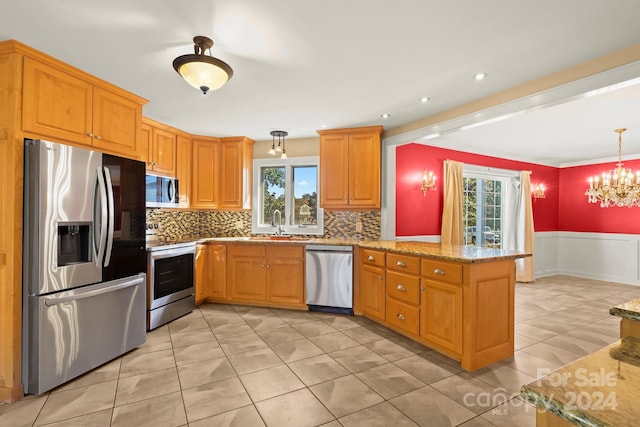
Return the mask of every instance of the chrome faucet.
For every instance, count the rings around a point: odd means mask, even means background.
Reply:
[[[282,221],[281,212],[277,209],[273,211],[272,226],[276,226],[275,218],[277,212],[278,216],[278,223],[277,225],[278,227],[275,233],[275,235],[282,235],[283,231],[282,225]]]

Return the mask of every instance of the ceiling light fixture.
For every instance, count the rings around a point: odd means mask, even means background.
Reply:
[[[281,152],[281,159],[287,159],[285,144],[285,138],[288,134],[288,132],[279,130],[270,131],[270,135],[272,136],[272,147],[268,150],[268,154],[272,155],[276,155],[276,152]],[[276,136],[278,139],[278,143],[277,148],[275,144]]]
[[[629,207],[636,206],[640,206],[640,171],[636,171],[635,176],[631,170],[623,168],[622,157],[622,133],[627,129],[621,128],[614,131],[618,134],[618,162],[615,169],[604,173],[600,176],[589,177],[589,188],[584,192],[588,197],[588,203],[600,203],[600,207],[625,206]]]
[[[487,77],[487,73],[478,73],[474,75],[474,79],[477,81],[483,80],[483,79]]]
[[[425,96],[423,97],[421,97],[420,100],[421,103],[426,103],[430,101],[430,98]]]
[[[233,71],[229,65],[221,60],[211,56],[210,50],[213,45],[213,40],[204,36],[197,36],[193,38],[195,53],[180,56],[173,60],[173,68],[192,86],[200,90],[205,94],[210,90],[216,90],[223,86],[233,75]],[[207,48],[209,51],[209,55],[204,55]]]
[[[381,114],[380,117],[384,119],[389,118],[390,116],[390,114],[388,113],[383,113],[385,114]]]

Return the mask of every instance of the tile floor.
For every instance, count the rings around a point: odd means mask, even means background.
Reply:
[[[535,409],[518,398],[519,387],[537,377],[539,368],[555,369],[618,339],[619,321],[607,313],[611,306],[640,296],[640,287],[562,276],[555,276],[516,286],[516,352],[514,357],[471,373],[463,372],[458,363],[361,317],[356,317],[251,307],[205,304],[191,314],[151,332],[143,346],[45,395],[28,397],[17,403],[0,405],[0,425],[5,426],[240,426],[453,426],[535,426]]]

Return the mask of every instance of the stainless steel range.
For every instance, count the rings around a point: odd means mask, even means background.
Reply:
[[[192,311],[195,307],[194,284],[195,254],[196,246],[195,242],[179,243],[147,242],[148,260],[147,273],[148,277],[147,296],[147,329],[152,330]]]

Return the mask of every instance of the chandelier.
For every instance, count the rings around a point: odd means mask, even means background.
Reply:
[[[194,46],[194,54],[183,55],[176,58],[173,62],[174,69],[191,85],[200,90],[205,94],[210,90],[216,90],[223,86],[233,75],[233,71],[229,65],[221,60],[211,56],[211,49],[213,42],[210,38],[203,36],[197,36],[193,38]],[[209,55],[205,55],[205,50],[209,50]]]
[[[600,203],[601,207],[625,206],[629,207],[636,206],[640,206],[640,171],[637,171],[634,175],[631,169],[624,169],[622,161],[622,133],[627,130],[623,128],[614,130],[618,135],[618,162],[615,169],[604,173],[600,176],[589,177],[589,187],[585,192],[589,203]]]
[[[288,132],[280,130],[275,130],[270,132],[270,134],[272,137],[272,147],[268,150],[268,154],[272,155],[276,155],[277,152],[281,152],[281,159],[287,159],[285,144],[285,138],[288,134]],[[278,143],[276,147],[275,143],[277,137]]]

